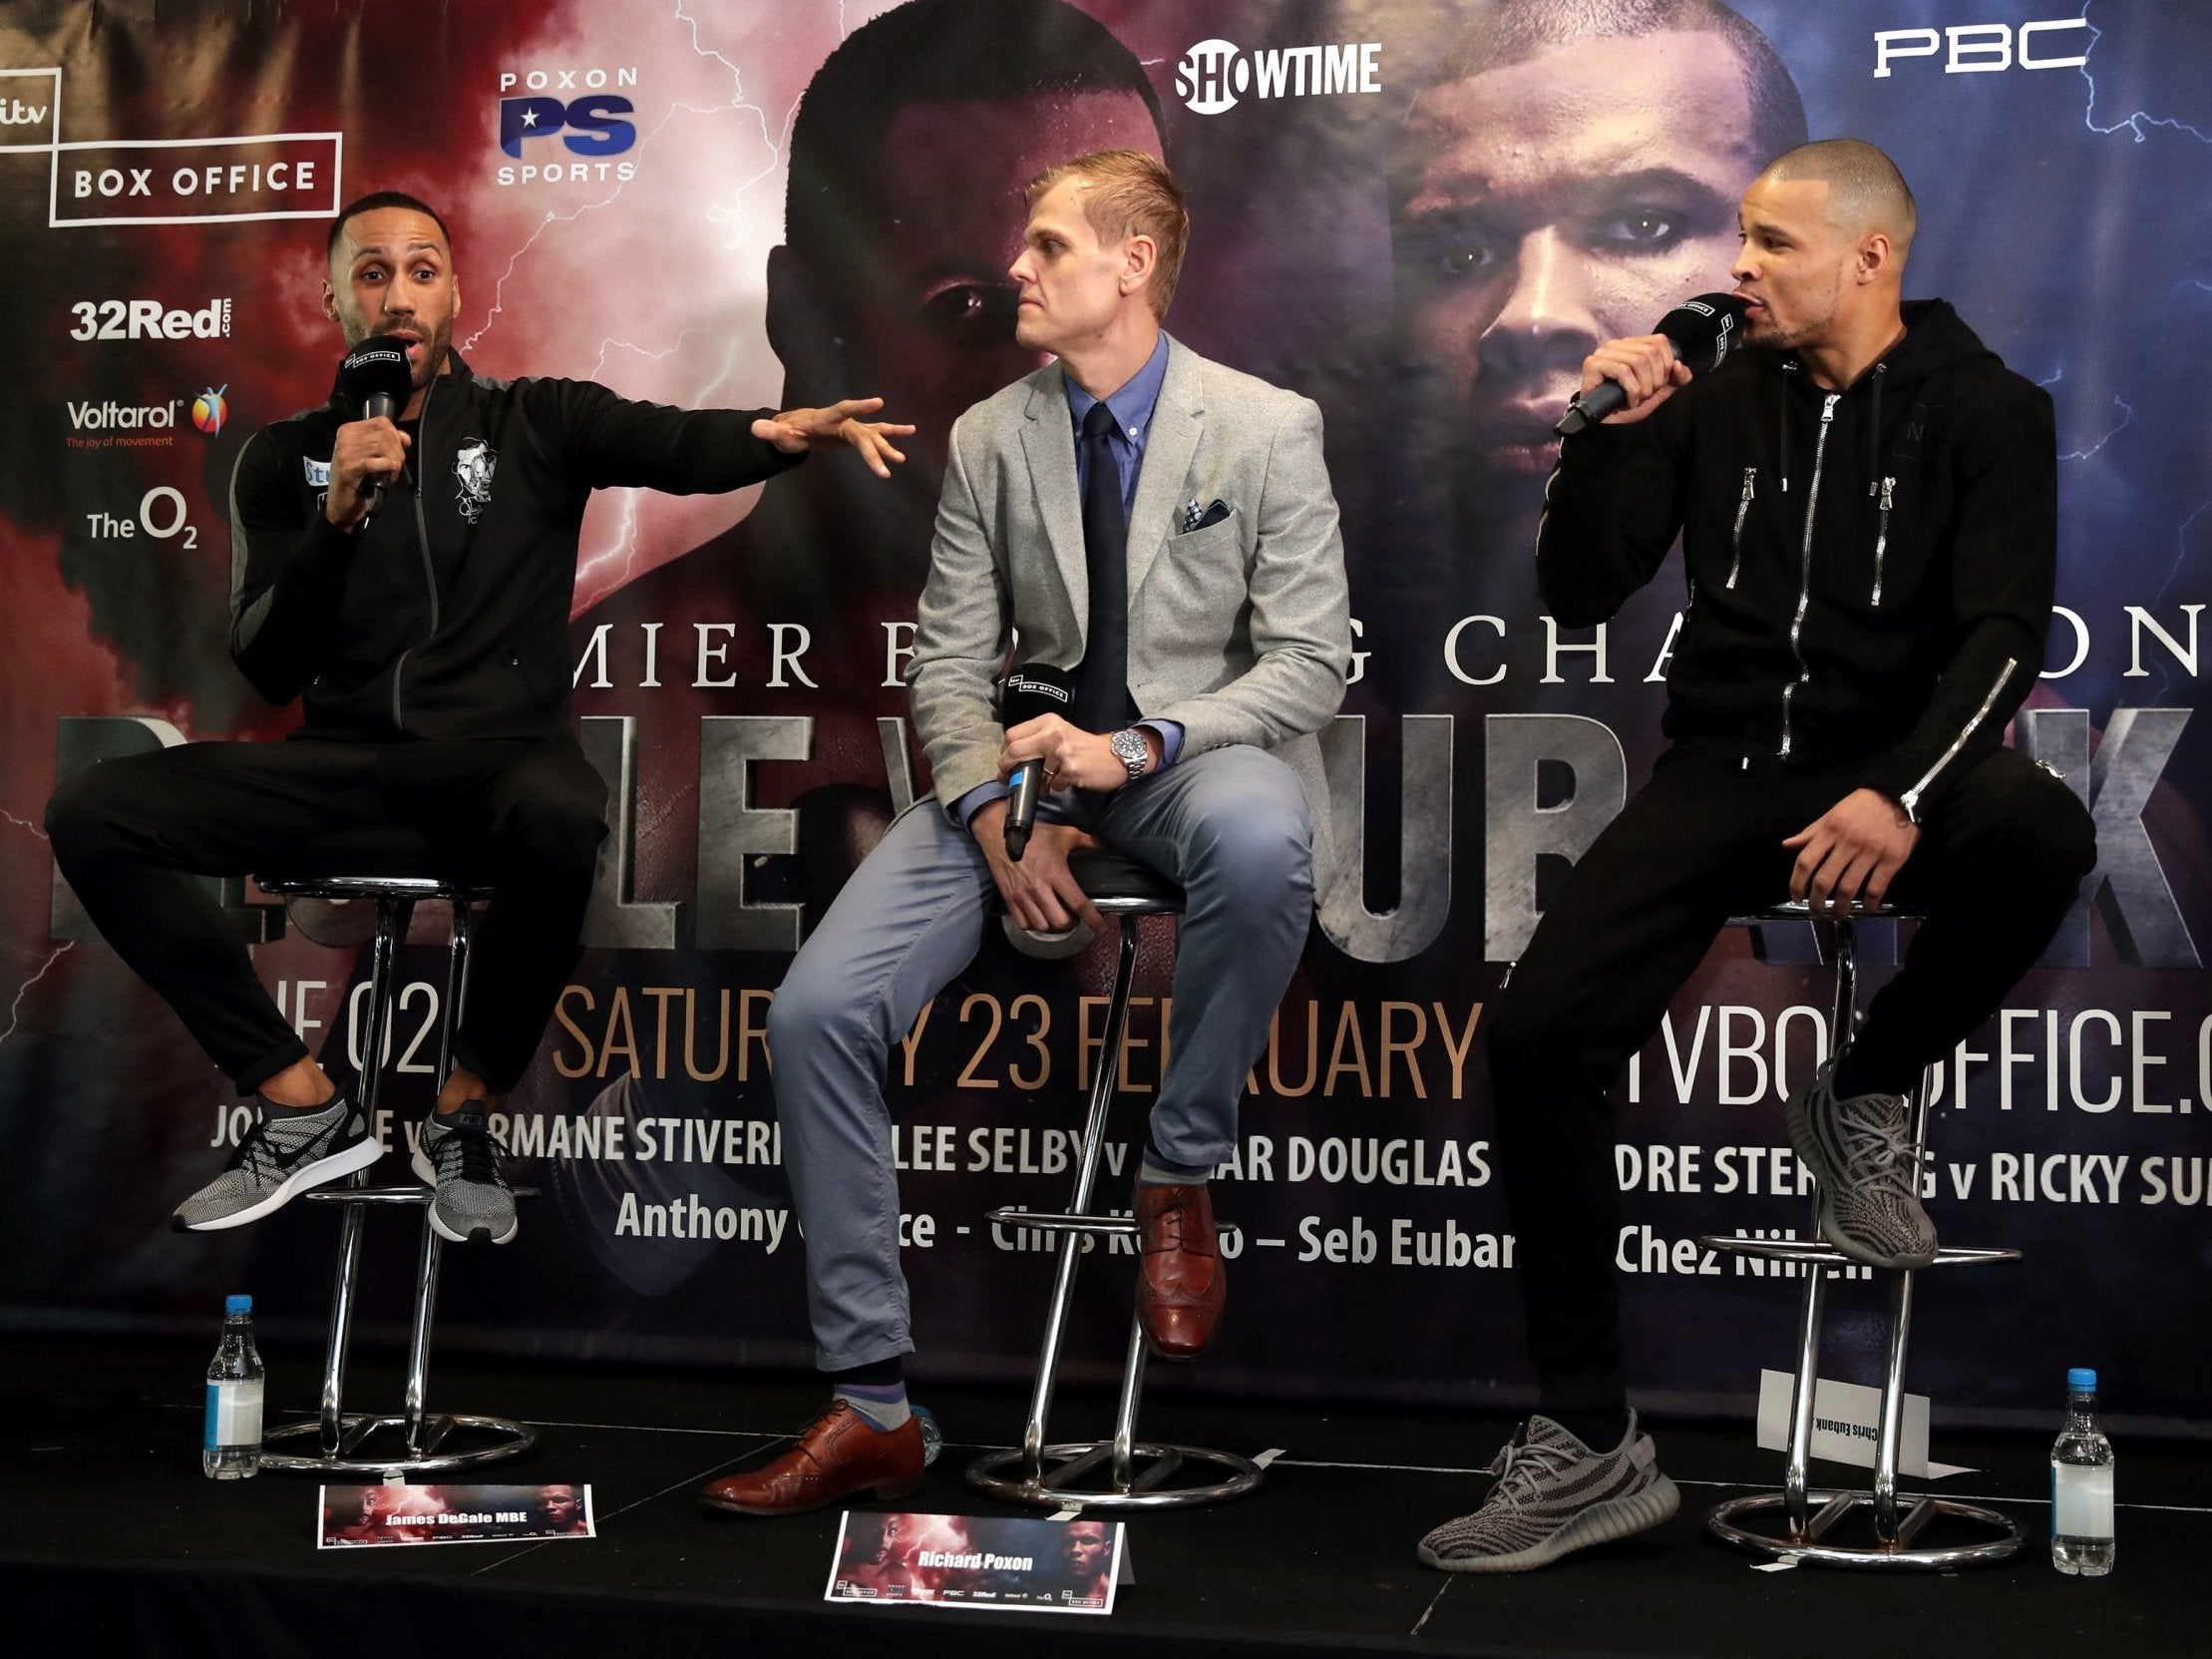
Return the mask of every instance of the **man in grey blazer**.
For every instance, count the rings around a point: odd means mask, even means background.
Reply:
[[[708,1505],[747,1514],[800,1513],[865,1489],[902,1497],[922,1482],[922,1438],[907,1404],[901,1359],[914,1348],[898,1247],[899,1201],[884,1078],[891,1045],[974,953],[998,904],[1024,929],[1058,933],[1095,916],[1066,863],[1071,850],[1101,843],[1162,871],[1186,888],[1169,1047],[1135,1195],[1141,1238],[1140,1311],[1154,1353],[1193,1358],[1211,1341],[1224,1293],[1206,1177],[1233,1152],[1242,1085],[1300,954],[1328,854],[1325,786],[1315,733],[1340,704],[1350,650],[1342,552],[1313,403],[1199,357],[1161,332],[1189,233],[1180,189],[1157,159],[1113,150],[1055,167],[1029,186],[1016,339],[1059,359],[969,409],[954,426],[909,681],[935,788],[890,828],[794,961],[768,1023],[786,1161],[806,1245],[812,1325],[835,1399],[788,1454],[705,1488]],[[1018,635],[1021,659],[1073,674],[1069,711],[1002,726],[991,695]],[[1023,858],[1006,853],[1007,775],[1022,762],[1041,763],[1048,791]]]

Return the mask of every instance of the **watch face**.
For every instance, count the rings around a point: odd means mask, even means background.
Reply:
[[[1113,734],[1110,740],[1111,749],[1124,764],[1132,781],[1142,776],[1150,760],[1149,748],[1142,734],[1132,729],[1126,729]]]

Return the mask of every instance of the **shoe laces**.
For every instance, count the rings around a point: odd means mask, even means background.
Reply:
[[[1901,1097],[1872,1095],[1859,1098],[1894,1102],[1895,1110],[1859,1113],[1844,1110],[1844,1101],[1837,1100],[1836,1124],[1852,1175],[1882,1185],[1901,1186],[1911,1181],[1916,1165],[1901,1119],[1903,1103]]]
[[[432,1150],[433,1163],[442,1179],[451,1174],[468,1183],[506,1186],[497,1159],[509,1155],[503,1141],[486,1126],[456,1124],[446,1130]],[[449,1161],[456,1166],[449,1170]]]
[[[225,1165],[226,1170],[242,1169],[250,1179],[258,1180],[277,1167],[275,1151],[267,1136],[267,1120],[263,1118],[255,1121],[235,1147]]]
[[[1507,1442],[1480,1472],[1498,1477],[1489,1495],[1489,1502],[1502,1502],[1516,1507],[1536,1497],[1539,1487],[1546,1478],[1563,1472],[1582,1459],[1569,1448],[1545,1442],[1529,1442],[1523,1432]]]

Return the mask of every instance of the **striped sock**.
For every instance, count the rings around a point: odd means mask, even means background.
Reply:
[[[1163,1156],[1147,1137],[1138,1177],[1141,1185],[1204,1185],[1213,1173],[1213,1165],[1194,1166],[1177,1163]]]
[[[876,1430],[888,1433],[905,1425],[913,1417],[904,1380],[885,1384],[842,1382],[835,1388],[834,1399],[846,1403]]]

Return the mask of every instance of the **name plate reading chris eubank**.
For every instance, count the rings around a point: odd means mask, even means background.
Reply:
[[[845,1512],[825,1599],[839,1602],[1109,1614],[1127,1563],[1122,1523],[1099,1519]]]

